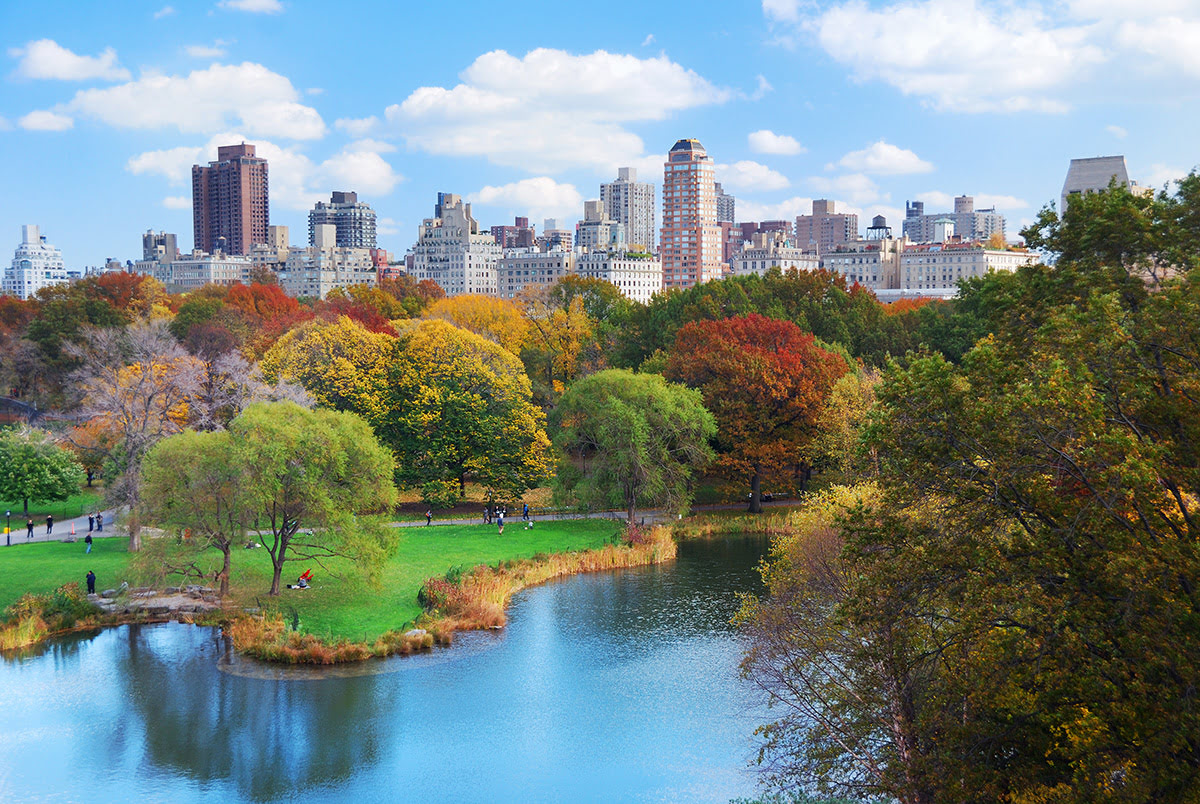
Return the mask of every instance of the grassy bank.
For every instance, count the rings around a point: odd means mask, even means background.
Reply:
[[[762,514],[749,514],[744,512],[718,511],[695,514],[671,525],[672,533],[679,540],[712,538],[745,534],[758,534],[773,537],[794,532],[794,519],[796,512],[802,507],[804,499],[800,498],[796,502],[796,506],[766,508]]]

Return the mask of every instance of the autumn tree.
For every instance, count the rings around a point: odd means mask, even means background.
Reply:
[[[872,449],[862,444],[862,431],[867,422],[868,415],[875,404],[875,389],[881,378],[879,373],[871,368],[846,373],[836,381],[818,418],[814,454],[823,462],[839,471],[848,479],[855,475],[874,476],[877,472],[877,457]]]
[[[614,368],[580,379],[567,390],[553,413],[557,432],[554,443],[565,455],[555,479],[555,493],[564,500],[576,500],[590,507],[624,507],[628,523],[634,523],[637,508],[660,507],[672,512],[686,512],[692,497],[691,481],[695,473],[703,469],[713,456],[708,442],[716,434],[716,425],[697,391],[667,382],[657,374],[638,374]]]
[[[279,595],[283,570],[288,560],[312,560],[329,570],[324,561],[335,556],[350,556],[365,570],[377,568],[387,556],[394,539],[393,528],[373,527],[364,514],[387,512],[397,501],[392,479],[394,467],[392,455],[378,442],[367,423],[355,414],[325,410],[307,410],[288,402],[252,405],[231,423],[228,433],[235,447],[229,457],[242,470],[239,487],[247,509],[253,512],[252,528],[258,533],[272,564],[271,595]]]
[[[64,500],[78,492],[84,477],[84,471],[71,452],[60,446],[44,431],[27,428],[17,428],[0,432],[0,499],[23,502],[23,513],[28,513],[30,500],[41,502]]]
[[[434,302],[425,312],[425,318],[441,319],[493,341],[515,355],[519,354],[528,337],[529,324],[516,304],[509,300],[479,294],[463,294]]]
[[[151,447],[165,436],[181,431],[187,419],[189,402],[197,392],[201,366],[198,361],[184,350],[161,321],[134,324],[124,329],[97,329],[88,333],[86,343],[73,351],[81,367],[71,376],[79,397],[77,410],[83,420],[91,420],[120,436],[117,445],[106,457],[116,473],[106,491],[111,503],[129,508],[130,550],[137,551],[141,544],[139,515],[141,461]]]
[[[397,453],[397,481],[406,488],[454,482],[462,493],[468,480],[476,481],[492,492],[519,495],[547,478],[550,455],[544,413],[532,402],[530,384],[520,360],[494,342],[439,320],[422,321],[401,335],[389,368],[385,404],[371,420],[379,436]]]
[[[521,294],[520,301],[529,327],[526,344],[521,353],[539,402],[545,406],[551,407],[567,386],[577,378],[600,369],[604,362],[596,336],[595,321],[585,312],[583,295],[575,295],[560,302],[548,287],[529,287]]]
[[[666,377],[702,391],[705,405],[717,419],[717,466],[731,478],[747,478],[751,489],[750,511],[761,512],[761,480],[788,470],[806,472],[810,466],[818,419],[836,380],[849,370],[844,358],[816,346],[814,338],[788,322],[752,315],[740,318],[690,323],[681,328],[667,363]]]

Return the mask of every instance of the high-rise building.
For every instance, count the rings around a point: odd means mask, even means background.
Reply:
[[[618,178],[613,182],[600,184],[600,196],[606,217],[624,224],[627,242],[632,246],[641,248],[645,253],[653,253],[656,241],[655,192],[653,184],[637,181],[637,169],[630,167],[618,168]]]
[[[515,217],[513,226],[502,225],[492,226],[490,230],[498,245],[503,249],[526,248],[532,248],[536,240],[534,228],[530,226],[528,217]]]
[[[937,242],[934,230],[939,220],[948,219],[953,221],[955,232],[967,241],[985,241],[998,232],[1002,237],[1005,232],[1005,216],[996,212],[995,208],[974,210],[974,197],[964,195],[954,198],[954,213],[925,213],[923,201],[906,202],[906,215],[901,232],[914,243]]]
[[[1077,194],[1089,194],[1105,190],[1113,180],[1135,194],[1153,193],[1153,188],[1143,187],[1130,180],[1123,155],[1116,156],[1072,159],[1064,183],[1061,196],[1060,216],[1065,215],[1070,197]]]
[[[5,272],[3,280],[3,293],[27,300],[40,288],[69,281],[69,277],[64,265],[61,250],[47,243],[46,237],[41,235],[37,225],[22,225],[22,241],[17,247],[9,270]]]
[[[465,294],[497,294],[497,263],[503,252],[490,232],[480,233],[478,222],[471,216],[471,204],[463,202],[459,194],[439,193],[434,217],[422,220],[418,241],[413,250],[413,265],[411,274],[415,280],[433,280],[450,296]]]
[[[535,239],[535,246],[542,251],[559,248],[571,249],[573,240],[572,232],[561,227],[557,218],[545,218],[543,224],[543,233]]]
[[[736,200],[734,196],[724,192],[721,183],[717,182],[715,185],[715,190],[717,217],[718,222],[733,223],[736,221]]]
[[[858,239],[858,215],[851,213],[836,213],[834,200],[816,199],[812,202],[812,214],[807,216],[801,215],[796,218],[796,245],[801,248],[823,254],[833,249],[839,244]]]
[[[717,218],[713,161],[699,141],[694,139],[681,139],[672,146],[664,166],[662,234],[660,248],[663,270],[663,287],[667,289],[688,287],[722,277],[724,267],[722,256],[722,231]]]
[[[602,200],[590,200],[584,202],[584,218],[576,225],[575,248],[585,250],[624,251],[626,247],[626,232],[623,224],[607,216]]]
[[[371,205],[358,201],[356,192],[332,191],[330,203],[317,202],[309,214],[309,245],[315,245],[314,237],[317,225],[334,225],[336,229],[336,246],[342,248],[365,248],[370,249],[376,247],[376,214]]]
[[[143,236],[143,261],[169,262],[179,258],[176,235],[172,233],[160,232],[156,233],[149,229]]]
[[[255,156],[255,145],[242,144],[218,147],[218,159],[205,167],[196,164],[192,169],[194,232],[194,248],[211,253],[219,249],[228,254],[247,255],[253,245],[268,242],[269,213],[267,160]]]

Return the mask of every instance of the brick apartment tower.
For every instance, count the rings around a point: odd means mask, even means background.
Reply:
[[[268,165],[266,160],[255,156],[255,145],[242,144],[218,147],[218,159],[205,167],[194,165],[192,169],[194,232],[195,247],[212,254],[218,246],[220,238],[224,238],[224,253],[238,255],[248,254],[253,244],[268,243],[269,208],[268,203]]]
[[[722,277],[724,271],[722,230],[718,223],[713,162],[699,141],[694,139],[680,139],[671,149],[664,167],[663,198],[663,222],[661,232],[660,254],[663,267],[663,288],[684,288]]]

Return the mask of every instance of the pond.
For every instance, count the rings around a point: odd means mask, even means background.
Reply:
[[[336,668],[279,668],[236,658],[218,629],[172,624],[122,627],[59,639],[26,656],[0,659],[0,729],[5,743],[0,765],[0,801],[281,801],[313,796],[322,801],[722,801],[754,794],[752,732],[765,716],[736,670],[743,645],[728,620],[737,608],[737,592],[759,589],[755,566],[765,544],[756,538],[684,543],[674,564],[568,578],[528,590],[515,598],[504,631],[458,635],[453,647],[429,654]]]

